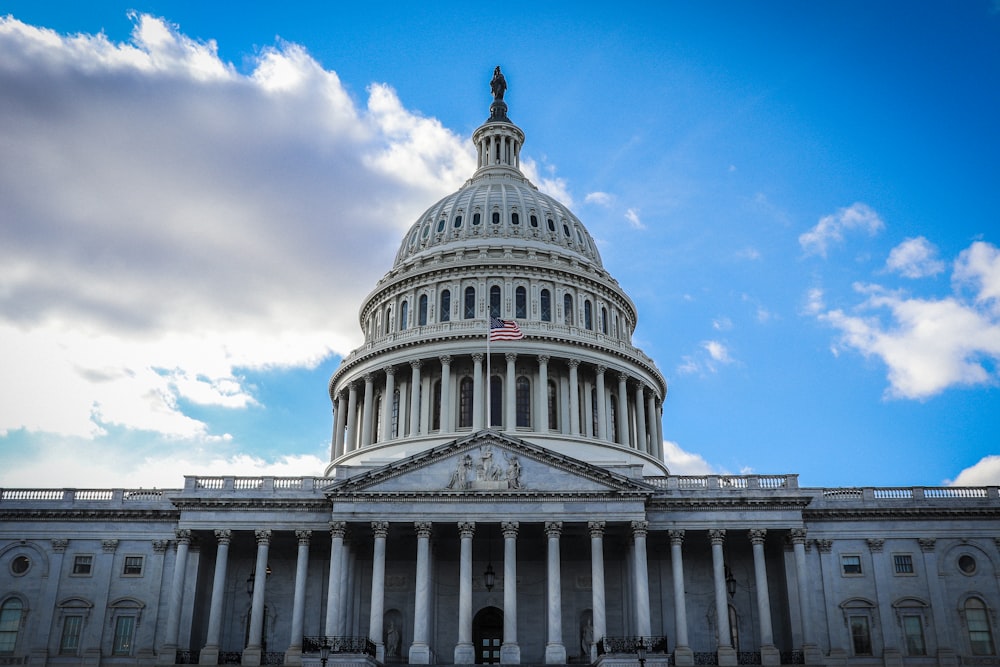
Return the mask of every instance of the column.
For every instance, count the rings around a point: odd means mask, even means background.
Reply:
[[[352,381],[349,385],[347,422],[345,436],[344,453],[352,451],[357,448],[357,383]]]
[[[414,437],[419,434],[420,414],[419,410],[420,406],[420,396],[421,376],[420,369],[423,361],[417,360],[410,361],[411,369],[411,373],[409,409],[410,421],[409,436]]]
[[[394,394],[395,394],[395,369],[391,366],[387,366],[384,370],[386,377],[385,393],[383,394],[382,417],[382,427],[381,440],[384,442],[392,439],[397,436],[392,431],[393,418],[392,418]]]
[[[267,571],[269,545],[273,531],[266,529],[257,529],[255,533],[257,544],[257,551],[254,576],[254,585],[251,605],[249,635],[246,649],[244,650],[242,660],[243,665],[257,666],[262,664],[262,647]]]
[[[341,560],[338,603],[338,609],[337,613],[338,623],[334,634],[338,636],[346,636],[354,634],[349,627],[354,618],[350,611],[353,607],[353,576],[352,578],[353,555],[351,547],[351,534],[345,534],[341,554]]]
[[[619,438],[618,442],[626,447],[630,446],[628,418],[627,374],[623,372],[618,375],[618,407],[616,415],[617,419],[617,427]]]
[[[517,638],[517,579],[516,556],[516,541],[519,525],[517,521],[502,521],[501,526],[504,537],[504,569],[503,592],[503,613],[504,623],[500,657],[501,664],[520,664],[520,651]]]
[[[450,365],[453,358],[449,355],[443,355],[438,358],[442,366],[441,385],[440,428],[440,432],[454,432],[455,428],[452,419],[452,415],[451,370]]]
[[[656,420],[657,432],[656,441],[659,453],[658,459],[662,461],[664,460],[663,442],[664,442],[662,421],[663,417],[662,410],[662,401],[657,399]]]
[[[604,521],[589,521],[588,526],[591,538],[592,574],[592,599],[593,633],[594,643],[591,647],[590,662],[596,662],[596,643],[604,639],[607,632],[605,606],[605,593],[603,543],[603,536],[606,525]]]
[[[374,377],[372,373],[366,373],[364,376],[364,393],[362,417],[362,425],[361,446],[368,446],[372,444],[373,440],[374,400]]]
[[[304,624],[305,603],[309,556],[309,548],[312,534],[312,530],[296,530],[295,534],[298,541],[291,628],[291,634],[288,648],[285,653],[284,665],[302,665],[302,643]]]
[[[38,607],[40,621],[36,626],[36,631],[31,660],[32,664],[45,664],[48,656],[48,645],[53,616],[57,599],[58,589],[61,577],[63,559],[69,540],[64,538],[57,538],[50,541],[52,552],[49,564],[49,574],[45,584],[44,605]]]
[[[642,637],[651,637],[651,629],[646,539],[648,531],[648,521],[631,521],[634,544],[634,568],[635,572],[634,583],[634,596],[636,608],[636,624],[637,634]]]
[[[650,453],[659,461],[663,460],[661,448],[662,448],[662,441],[658,439],[658,430],[656,420],[657,416],[654,393],[651,389],[647,398],[646,410],[647,414],[647,428],[649,436]]]
[[[826,613],[826,644],[830,647],[829,660],[830,664],[845,664],[848,655],[847,648],[850,644],[849,629],[845,623],[843,616],[838,619],[836,614]],[[834,577],[840,578],[840,569],[839,564],[834,562],[832,555],[833,539],[816,539],[815,543],[819,557],[823,591],[834,591]]]
[[[754,564],[755,584],[757,596],[757,608],[760,627],[762,665],[780,665],[780,654],[774,645],[765,558],[764,543],[767,531],[763,529],[750,529],[749,535],[752,546]]]
[[[944,600],[935,550],[936,540],[932,538],[917,538],[922,553],[925,578],[928,583],[931,609],[944,609]],[[934,629],[936,637],[938,662],[942,665],[953,665],[958,663],[954,642],[950,629],[950,623],[938,621]]]
[[[328,636],[335,636],[339,625],[339,617],[340,601],[342,594],[340,582],[341,582],[340,572],[343,564],[343,544],[346,531],[346,521],[330,521],[331,541],[331,550],[327,597],[326,614],[323,635]]]
[[[175,529],[177,541],[175,562],[169,597],[168,615],[164,633],[164,641],[158,656],[158,664],[175,664],[178,634],[187,558],[192,536],[190,529]]]
[[[718,638],[718,657],[719,665],[736,665],[736,655],[732,646],[729,622],[729,611],[727,591],[725,577],[725,566],[723,548],[726,531],[722,529],[708,530],[711,543],[715,597],[715,606]]]
[[[95,560],[92,574],[93,580],[91,584],[96,591],[109,591],[110,584],[114,568],[114,557],[119,543],[119,539],[102,539],[101,544],[101,552]],[[101,647],[104,628],[103,622],[91,622],[84,627],[80,642],[82,665],[100,665],[102,651]],[[94,600],[94,604],[89,613],[93,619],[104,619],[107,608],[108,595],[100,595]]]
[[[514,353],[505,353],[506,365],[505,394],[505,430],[512,433],[516,431],[516,368],[515,364],[517,355]]]
[[[475,530],[475,522],[458,522],[460,541],[459,601],[458,641],[454,649],[454,661],[455,665],[475,664],[475,647],[472,640],[472,542]]]
[[[548,383],[548,362],[550,358],[548,355],[538,355],[539,372],[538,391],[538,407],[537,411],[538,417],[535,427],[536,432],[544,433],[548,431],[549,419],[549,403],[548,398],[549,394]]]
[[[606,408],[607,402],[605,379],[606,366],[602,365],[598,365],[595,370],[596,382],[597,408],[598,412],[597,416],[598,438],[603,441],[607,441],[608,437],[607,424],[607,412]]]
[[[217,549],[208,623],[205,646],[201,651],[199,657],[199,664],[206,665],[216,665],[218,660],[219,647],[224,600],[229,547],[231,539],[232,531],[227,529],[214,530],[217,543]]]
[[[336,413],[333,448],[335,457],[342,456],[345,452],[345,432],[347,419],[348,405],[347,398],[342,391],[338,395]]]
[[[568,385],[569,395],[570,413],[569,417],[570,425],[570,434],[576,436],[580,435],[580,413],[579,398],[578,367],[581,360],[573,358],[568,361],[569,369],[569,381]]]
[[[636,448],[647,453],[651,453],[651,449],[647,439],[647,433],[645,415],[645,406],[644,393],[645,385],[640,381],[635,391],[636,434]]]
[[[409,664],[430,664],[430,652],[428,640],[429,596],[430,583],[429,550],[429,540],[432,529],[432,522],[415,522],[414,526],[417,536],[416,575],[415,586],[414,621],[413,642],[409,650]]]
[[[901,656],[899,640],[891,602],[890,584],[886,577],[890,571],[891,565],[886,562],[884,551],[884,539],[878,538],[870,538],[866,540],[872,557],[873,570],[874,592],[883,638],[883,658],[886,665],[895,664],[900,664]]]
[[[484,425],[484,398],[483,375],[483,363],[484,354],[475,352],[472,356],[474,364],[473,379],[473,431],[478,431],[483,429]]]
[[[369,639],[376,645],[376,660],[381,663],[385,662],[385,655],[386,649],[383,639],[384,630],[383,626],[384,612],[385,571],[386,551],[386,542],[389,525],[388,521],[373,521],[371,525],[374,538],[369,626]]]
[[[682,546],[685,530],[669,530],[668,534],[671,544],[671,558],[675,619],[675,634],[676,638],[675,653],[675,665],[693,665],[693,653],[689,645],[686,611],[686,603],[682,551]]]
[[[805,543],[807,531],[804,527],[800,529],[792,529],[789,536],[792,543],[796,570],[797,584],[800,612],[801,634],[803,644],[802,649],[807,664],[816,664],[822,661],[822,656],[812,637],[812,622],[808,592],[808,575],[805,554]]]
[[[547,521],[544,525],[548,545],[547,554],[547,614],[548,636],[545,652],[545,664],[566,664],[567,654],[562,635],[562,623],[560,545],[560,538],[563,525],[561,521]]]

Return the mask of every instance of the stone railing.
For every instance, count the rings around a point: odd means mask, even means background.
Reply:
[[[177,489],[57,489],[15,488],[13,489],[0,489],[0,503],[13,502],[21,503],[68,504],[84,503],[105,506],[124,506],[169,504],[168,496],[181,492]]]
[[[946,503],[953,501],[1000,501],[1000,486],[972,487],[917,487],[854,487],[809,489],[805,490],[816,495],[817,499],[825,503],[855,503],[908,501],[941,501]]]
[[[279,477],[269,476],[251,477],[229,476],[185,476],[185,485],[183,490],[185,494],[212,491],[225,493],[251,491],[265,493],[293,493],[318,491],[334,480],[321,477]]]
[[[661,489],[673,491],[735,491],[758,490],[793,490],[798,489],[798,475],[793,474],[781,475],[754,475],[736,476],[728,475],[682,476],[653,476],[642,478],[645,482]]]

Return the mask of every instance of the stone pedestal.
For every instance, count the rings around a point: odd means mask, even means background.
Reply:
[[[424,643],[413,643],[409,649],[408,658],[409,664],[430,664],[430,650],[428,645]]]
[[[736,651],[731,647],[726,646],[724,647],[720,647],[717,652],[718,662],[719,667],[736,667],[738,664],[738,657]]]
[[[217,646],[206,646],[199,652],[199,665],[207,666],[218,665],[219,647]]]
[[[567,663],[567,653],[564,644],[547,644],[545,651],[545,663],[552,665],[563,665]]]
[[[500,654],[500,664],[520,664],[521,660],[519,644],[516,644],[505,643],[501,645]]]
[[[258,646],[256,647],[246,647],[242,653],[242,658],[241,665],[244,667],[259,667],[262,663],[262,648]]]
[[[773,645],[761,646],[761,662],[764,667],[775,667],[781,665],[781,660],[780,651]]]
[[[674,664],[680,667],[692,667],[694,664],[694,656],[691,647],[677,647],[674,652]]]
[[[475,646],[471,643],[460,643],[455,646],[454,651],[454,663],[457,665],[470,665],[475,664]]]

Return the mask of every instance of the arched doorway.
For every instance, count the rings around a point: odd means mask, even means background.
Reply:
[[[503,612],[495,607],[484,607],[475,616],[473,620],[473,641],[475,648],[475,664],[500,664],[500,651],[503,638]]]

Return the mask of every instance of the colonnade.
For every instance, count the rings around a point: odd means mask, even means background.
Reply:
[[[412,642],[407,652],[410,664],[429,664],[434,656],[429,624],[433,602],[430,541],[435,527],[431,521],[419,521],[412,524],[416,539]],[[545,664],[566,664],[568,655],[562,634],[563,616],[560,545],[564,521],[544,521],[546,577],[546,613]],[[356,620],[348,620],[349,572],[351,560],[344,543],[350,526],[342,520],[330,522],[331,552],[323,635],[343,637],[359,630]],[[474,664],[476,648],[472,644],[473,602],[472,540],[478,525],[472,520],[457,523],[459,542],[457,641],[452,650],[455,664]],[[517,629],[517,540],[521,525],[516,519],[499,521],[503,539],[503,639],[500,662],[511,664],[521,663]],[[630,551],[631,621],[628,634],[647,637],[652,635],[646,541],[650,526],[646,520],[633,520],[625,526],[633,547]],[[256,550],[248,640],[241,659],[243,665],[261,665],[268,561],[272,530],[255,530]],[[706,531],[710,542],[719,664],[736,664],[729,625],[729,602],[727,596],[727,568],[723,548],[728,533],[724,528]],[[214,530],[217,546],[205,645],[200,654],[201,665],[215,665],[219,654],[231,529]],[[386,545],[390,530],[389,521],[372,521],[372,566],[368,636],[377,648],[377,659],[384,662],[383,625],[385,598]],[[777,664],[779,654],[774,644],[764,547],[766,529],[750,529],[745,533],[751,544],[762,664]],[[666,530],[669,539],[674,611],[674,648],[677,664],[691,664],[683,552],[686,530]],[[311,530],[296,530],[297,549],[292,615],[285,664],[300,664],[301,660]],[[593,637],[595,641],[608,635],[605,582],[605,521],[593,520],[585,523],[590,542]],[[177,558],[169,595],[169,606],[164,645],[176,647],[190,530],[177,530]],[[805,558],[805,529],[791,529],[788,534],[794,556],[799,610],[799,635],[804,647],[812,643]],[[596,646],[591,647],[591,661],[596,660]],[[408,529],[397,524],[396,530]]]
[[[643,378],[618,368],[574,358],[554,359],[546,354],[494,353],[487,364],[486,354],[448,355],[388,365],[350,381],[336,395],[332,455],[334,459],[363,447],[404,437],[479,431],[490,421],[492,426],[507,432],[553,433],[592,438],[645,452],[662,461],[662,396]],[[491,377],[489,390],[486,385],[486,366]],[[494,388],[501,396],[492,396]]]

